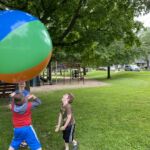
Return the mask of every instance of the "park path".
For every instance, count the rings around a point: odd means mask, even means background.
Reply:
[[[45,91],[45,92],[49,91],[53,91],[65,89],[73,89],[82,88],[93,87],[97,87],[106,86],[110,84],[102,82],[101,81],[93,80],[85,79],[84,84],[83,81],[72,81],[71,83],[66,81],[65,82],[65,83],[61,81],[57,82],[57,84],[55,83],[52,85],[44,85],[36,87],[31,87],[31,92],[40,92]]]

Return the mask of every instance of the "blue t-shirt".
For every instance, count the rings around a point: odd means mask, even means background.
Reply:
[[[29,91],[25,90],[21,91],[21,92],[22,93],[24,97],[26,97],[31,93]],[[18,91],[17,89],[15,92],[16,94],[19,93],[20,93],[19,89]]]

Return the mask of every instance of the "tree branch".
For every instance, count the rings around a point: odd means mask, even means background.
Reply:
[[[49,15],[51,4],[48,4],[50,5],[46,7],[48,8],[43,9],[44,13],[43,18],[42,16],[41,20],[43,23],[48,23],[47,19],[49,16]],[[50,12],[54,12],[56,9],[57,8],[52,8],[54,9]],[[43,6],[42,6],[43,8],[45,7]],[[41,2],[42,2],[42,1],[41,0]]]
[[[65,31],[64,31],[62,35],[59,39],[59,41],[63,41],[63,40],[69,33],[75,24],[79,14],[79,12],[82,6],[82,4],[84,0],[80,0],[78,4],[78,6],[74,13],[70,22],[68,26]]]
[[[61,47],[67,46],[71,46],[79,43],[80,41],[81,43],[81,39],[76,40],[71,42],[59,42],[57,43],[53,42],[53,45],[56,46],[63,46]]]
[[[41,5],[44,11],[46,8],[43,0],[41,0]]]
[[[54,8],[50,11],[50,9],[52,5],[51,2],[47,7],[44,5],[44,1],[42,0],[41,1],[41,5],[44,11],[44,15],[41,19],[41,20],[43,23],[47,23],[50,21],[47,21],[47,19],[50,15],[49,16],[49,12],[51,12],[51,16],[63,3],[63,5],[68,1],[66,0],[62,0],[62,2],[58,5],[56,7],[52,7]]]
[[[62,3],[63,4],[67,2],[67,0],[62,0],[61,4]]]
[[[4,1],[5,0],[0,0],[0,5],[3,6],[3,10],[10,9],[12,9],[16,8],[14,9],[26,10],[27,5],[28,1],[29,0],[27,0],[23,3],[22,4],[17,6],[18,7],[12,6],[12,2],[11,4],[10,2],[6,0]]]
[[[1,10],[5,10],[10,9],[3,1],[0,1],[0,8]]]

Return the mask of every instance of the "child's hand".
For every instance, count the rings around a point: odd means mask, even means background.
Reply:
[[[32,94],[28,95],[27,97],[28,101],[30,99],[36,99],[36,96]]]
[[[12,109],[12,105],[10,104],[6,107],[11,110]]]
[[[60,131],[64,131],[65,129],[65,127],[63,125],[61,128],[60,126]]]
[[[13,97],[16,93],[14,92],[8,95],[11,96],[9,97]]]
[[[56,124],[55,132],[58,132],[59,130],[59,126],[57,125]]]
[[[28,101],[30,99],[32,99],[33,95],[31,94],[27,96]]]

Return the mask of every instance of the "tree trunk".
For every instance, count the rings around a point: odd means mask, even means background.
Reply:
[[[62,69],[60,67],[60,76],[64,75],[62,73]]]
[[[110,66],[108,66],[107,69],[107,79],[110,79],[111,78],[110,71]]]
[[[149,60],[147,59],[146,61],[147,65],[147,69],[148,71],[150,66],[149,65]]]
[[[51,59],[48,65],[48,79],[50,83],[51,85],[52,83],[52,74],[51,63]]]
[[[83,74],[85,77],[86,73],[86,67],[83,67]]]

